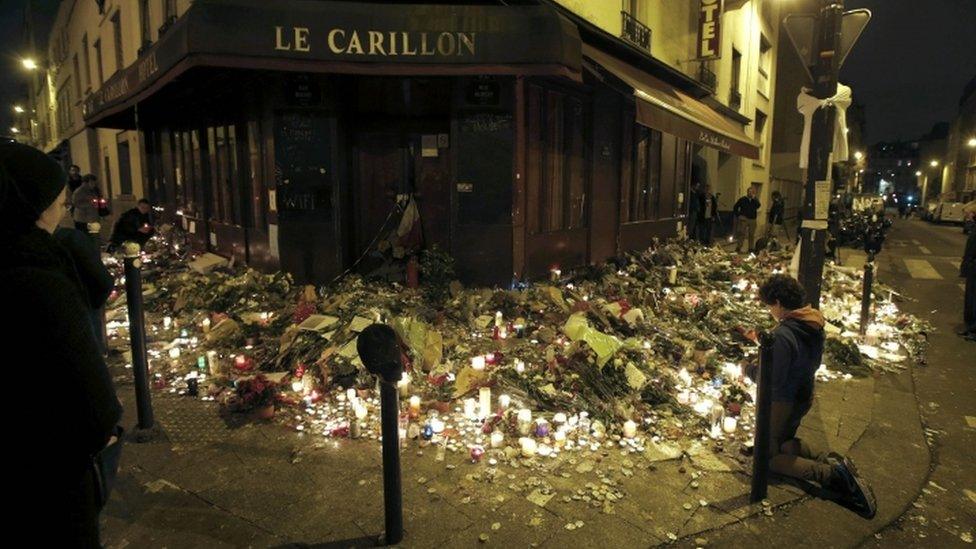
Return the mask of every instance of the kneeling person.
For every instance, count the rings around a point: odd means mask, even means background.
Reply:
[[[140,199],[136,207],[129,210],[122,214],[116,222],[113,228],[110,247],[112,251],[126,241],[137,242],[142,247],[155,232],[150,215],[151,206],[148,200]]]

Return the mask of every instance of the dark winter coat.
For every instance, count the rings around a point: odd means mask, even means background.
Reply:
[[[718,212],[717,199],[714,194],[707,196],[703,193],[697,193],[696,200],[698,201],[697,210],[697,217],[699,221],[711,220],[718,217]],[[709,200],[711,203],[711,213],[710,217],[706,218],[706,206]]]
[[[111,377],[98,349],[91,325],[83,287],[70,257],[48,232],[34,227],[23,234],[4,234],[0,242],[0,289],[8,320],[3,331],[3,349],[12,357],[20,357],[7,365],[9,409],[19,417],[9,420],[6,438],[19,456],[12,470],[13,474],[28,474],[43,462],[43,483],[58,486],[76,486],[90,465],[90,456],[105,446],[122,412]]]
[[[976,228],[970,232],[960,266],[960,276],[965,277],[976,277]]]
[[[152,225],[151,218],[149,213],[144,214],[140,212],[138,208],[132,208],[121,215],[114,225],[112,234],[110,239],[112,244],[117,246],[126,241],[138,242],[141,246],[149,239],[152,233],[143,233],[138,230],[144,225]]]
[[[783,199],[774,199],[768,213],[768,222],[777,225],[782,225],[785,207],[785,203]]]
[[[86,301],[91,309],[99,309],[104,305],[114,286],[114,279],[102,262],[100,252],[92,237],[80,230],[73,228],[62,227],[56,230],[54,237],[72,258],[81,282],[86,292]]]
[[[772,332],[774,339],[772,351],[772,400],[779,402],[794,402],[805,403],[813,398],[815,373],[821,364],[825,339],[824,320],[820,311],[807,306],[790,312]],[[750,368],[745,372],[755,381],[758,376],[758,368]]]
[[[733,208],[733,213],[735,217],[742,217],[753,220],[757,218],[760,202],[758,199],[747,196],[742,196],[735,204]]]

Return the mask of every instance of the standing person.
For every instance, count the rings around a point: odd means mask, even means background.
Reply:
[[[755,243],[755,233],[757,222],[758,210],[760,206],[760,202],[756,197],[756,190],[755,186],[750,186],[746,195],[737,200],[733,208],[733,218],[736,224],[736,236],[737,240],[736,253],[742,253],[741,249],[744,242],[748,244],[747,252],[753,251]]]
[[[79,166],[72,164],[68,170],[68,178],[67,182],[68,190],[68,196],[72,195],[74,191],[82,185],[83,179],[81,175]]]
[[[823,315],[806,302],[803,288],[795,279],[787,275],[772,275],[760,287],[758,295],[778,324],[772,333],[774,340],[772,351],[772,398],[770,416],[770,470],[775,473],[807,481],[816,481],[825,489],[836,494],[839,503],[865,518],[872,519],[876,512],[876,502],[872,490],[858,474],[849,458],[813,448],[809,443],[796,437],[796,433],[804,417],[812,406],[814,397],[815,373],[821,363],[825,336]],[[746,372],[754,381],[758,375],[758,367],[752,365]]]
[[[705,184],[698,196],[699,205],[698,226],[698,240],[702,245],[711,246],[712,242],[712,237],[713,223],[718,217],[718,208],[716,196],[712,194],[710,185]]]
[[[968,236],[960,267],[960,276],[965,277],[964,319],[965,328],[958,334],[970,341],[976,341],[976,230],[971,230]],[[967,216],[970,222],[976,221],[976,209],[968,211]]]
[[[68,253],[73,261],[84,289],[93,331],[103,356],[106,350],[106,343],[103,337],[103,307],[114,286],[114,279],[101,260],[101,254],[96,241],[97,230],[92,231],[90,226],[88,235],[75,228],[61,227],[54,232],[54,237]]]
[[[773,191],[771,195],[772,202],[767,215],[767,236],[771,238],[777,238],[781,232],[785,239],[789,241],[789,236],[786,231],[784,223],[785,205],[785,201],[779,191]]]
[[[699,214],[701,203],[699,199],[700,189],[700,184],[696,181],[692,182],[688,200],[689,210],[687,220],[686,234],[688,239],[697,239],[698,223]]]
[[[88,174],[83,177],[83,181],[81,186],[73,192],[71,201],[72,205],[72,217],[74,222],[75,228],[83,232],[87,232],[88,224],[98,222],[99,218],[99,202],[101,195],[96,175]]]
[[[107,488],[95,472],[109,452],[118,455],[117,425],[122,412],[109,372],[100,354],[89,322],[81,283],[70,257],[52,236],[65,211],[66,176],[61,167],[42,152],[19,143],[0,143],[0,289],[4,306],[18,317],[3,330],[3,348],[29,354],[31,364],[37,366],[44,382],[44,402],[38,402],[36,391],[9,391],[11,409],[30,411],[30,420],[9,422],[6,437],[27,453],[17,460],[16,473],[8,476],[11,492],[19,494],[18,504],[8,508],[10,522],[16,525],[31,524],[42,515],[46,528],[41,534],[52,547],[99,547],[98,515],[107,495]]]
[[[155,232],[152,224],[151,213],[151,206],[148,200],[143,198],[138,201],[137,206],[123,213],[115,223],[110,241],[110,251],[119,247],[123,242],[128,241],[137,242],[142,248]]]

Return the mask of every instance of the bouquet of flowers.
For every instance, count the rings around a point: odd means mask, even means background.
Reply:
[[[236,383],[236,393],[239,400],[241,410],[257,409],[266,407],[275,403],[279,392],[278,385],[270,380],[262,374],[259,374],[253,378],[240,380]]]

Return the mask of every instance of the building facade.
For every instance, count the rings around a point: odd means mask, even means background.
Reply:
[[[464,280],[493,284],[545,276],[552,267],[597,263],[683,231],[690,181],[710,182],[725,210],[754,183],[767,203],[769,151],[765,144],[772,118],[777,18],[772,0],[733,2],[669,0],[658,2],[526,2],[411,5],[381,3],[232,0],[157,0],[88,2],[64,0],[51,34],[46,77],[31,94],[37,115],[32,135],[45,150],[57,151],[100,179],[116,210],[142,195],[152,199],[163,220],[183,226],[195,248],[233,257],[262,269],[286,269],[302,281],[326,282],[347,269],[369,270],[385,262],[382,242],[413,202],[423,244],[449,250]],[[709,61],[697,61],[700,27],[710,40]]]
[[[953,194],[946,200],[963,201],[976,200],[976,76],[974,76],[965,87],[960,97],[958,114],[951,123],[947,138],[942,177],[944,183],[944,191]]]

